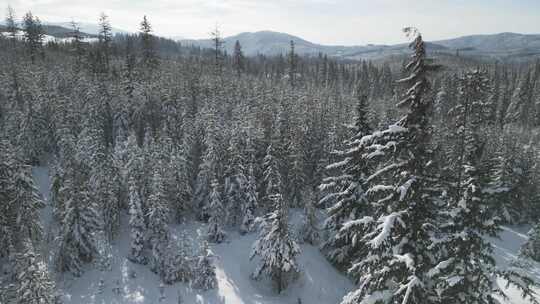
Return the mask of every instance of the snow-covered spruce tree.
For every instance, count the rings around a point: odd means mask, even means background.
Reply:
[[[143,199],[142,194],[144,187],[145,182],[144,169],[144,163],[143,152],[139,146],[138,147],[137,140],[135,134],[130,134],[127,141],[126,146],[126,162],[125,167],[127,180],[135,183],[135,187],[139,192],[141,196],[141,199]]]
[[[129,183],[127,167],[128,159],[128,148],[127,150],[128,141],[127,130],[125,135],[118,135],[115,139],[115,144],[112,150],[111,154],[112,164],[117,174],[118,182],[118,195],[119,201],[121,208],[127,208],[129,200],[128,193]]]
[[[154,170],[151,185],[151,192],[148,201],[148,215],[147,213],[148,231],[149,235],[148,237],[151,247],[151,267],[153,271],[161,275],[164,271],[163,264],[166,258],[166,250],[170,238],[169,235],[168,225],[169,219],[169,211],[167,207],[166,198],[164,190],[164,182],[159,167]]]
[[[42,241],[43,230],[40,221],[39,209],[45,205],[38,196],[31,174],[30,166],[25,165],[16,155],[14,148],[8,141],[2,139],[0,134],[0,253],[1,267],[4,275],[0,282],[0,302],[12,303],[24,303],[23,291],[37,298],[41,297],[45,300],[52,295],[52,286],[50,291],[41,289],[41,285],[49,284],[47,269],[27,269],[21,263],[25,261],[21,258],[25,255],[29,257],[33,254],[30,250]],[[31,290],[25,291],[22,284],[37,288],[33,295]],[[44,279],[37,278],[38,274]]]
[[[51,168],[51,183],[50,190],[51,194],[50,199],[53,209],[53,215],[55,219],[60,222],[65,212],[65,202],[69,199],[64,195],[68,194],[64,190],[63,184],[69,179],[68,173],[71,171],[65,169],[65,164],[74,163],[75,147],[75,139],[71,131],[66,127],[61,127],[58,131],[58,154],[53,161]]]
[[[272,136],[270,140],[270,144],[272,148],[271,155],[277,165],[280,176],[280,192],[287,201],[290,202],[290,192],[293,185],[291,181],[290,181],[292,165],[290,156],[295,153],[290,150],[295,148],[291,146],[292,144],[293,125],[292,118],[292,100],[295,98],[293,89],[287,90],[283,100],[279,104],[276,110],[277,114],[274,123]]]
[[[8,303],[23,304],[52,304],[57,303],[55,297],[55,288],[53,280],[50,277],[46,266],[39,255],[35,251],[32,244],[28,241],[24,246],[24,249],[16,255],[15,293],[15,297],[14,302],[10,302]]]
[[[247,183],[244,188],[244,197],[245,195],[244,203],[241,211],[243,216],[241,225],[240,226],[240,233],[244,234],[252,231],[255,218],[255,213],[258,205],[257,190],[257,184],[255,179],[255,175],[252,162],[249,166],[248,172]]]
[[[531,81],[531,76],[529,71],[521,80],[512,97],[509,105],[506,112],[505,123],[516,123],[524,128],[530,128],[533,124],[536,113],[534,111],[535,107],[533,105],[534,102],[533,97],[533,87],[534,85]]]
[[[101,125],[100,111],[97,104],[91,103],[87,112],[85,121],[83,122],[84,127],[78,137],[76,152],[76,158],[81,164],[88,175],[88,180],[89,194],[100,210],[103,217],[103,229],[110,241],[113,238],[118,230],[120,218],[120,203],[119,199],[120,191],[120,178],[119,173],[113,163],[112,155],[106,146],[105,139],[105,133]],[[88,94],[97,94],[95,91]]]
[[[213,289],[217,287],[217,280],[214,266],[212,262],[212,256],[208,246],[208,242],[203,242],[201,253],[198,259],[194,275],[194,279],[192,284],[193,288],[204,290],[208,290]]]
[[[488,107],[488,94],[491,89],[489,83],[486,73],[478,70],[472,70],[459,77],[458,82],[458,89],[457,100],[453,106],[448,112],[451,117],[446,122],[449,126],[449,134],[446,140],[451,143],[445,156],[451,159],[450,164],[451,178],[453,179],[451,184],[456,186],[450,189],[450,194],[454,199],[454,201],[459,201],[462,194],[462,185],[467,179],[466,167],[474,167],[473,171],[481,170],[485,155],[484,151],[487,144],[485,130],[487,129]],[[485,172],[479,172],[478,175],[486,175]],[[482,184],[487,179],[482,178]]]
[[[6,129],[10,126],[14,127],[11,131],[7,130],[13,137],[12,143],[18,148],[18,156],[22,158],[30,164],[37,164],[40,158],[50,145],[52,141],[50,134],[48,125],[49,122],[46,116],[46,113],[49,107],[45,90],[40,87],[32,86],[27,89],[30,96],[27,97],[29,100],[19,107],[19,111],[15,112],[11,118],[13,122],[9,124]]]
[[[278,293],[281,293],[300,271],[295,258],[300,254],[300,248],[292,238],[289,232],[288,221],[288,208],[283,199],[281,194],[275,194],[270,197],[273,203],[274,210],[265,217],[263,227],[257,240],[253,246],[253,250],[251,254],[251,259],[258,255],[260,261],[252,275],[252,278],[259,279],[264,275],[268,275],[275,285]]]
[[[489,188],[485,190],[489,193],[492,208],[503,221],[505,223],[520,223],[526,221],[527,217],[534,216],[535,210],[529,206],[534,206],[536,188],[531,182],[533,178],[533,174],[535,151],[534,147],[524,144],[520,132],[505,131],[508,133],[502,135],[501,138],[496,140],[497,147],[492,160],[494,166],[491,170],[490,183]]]
[[[359,288],[344,297],[341,304],[376,303],[436,303],[437,294],[435,287],[428,277],[428,272],[437,265],[434,255],[432,239],[437,226],[435,214],[437,207],[435,203],[438,195],[436,180],[427,176],[432,161],[428,145],[430,135],[428,114],[432,102],[424,96],[429,87],[427,73],[431,68],[426,61],[425,45],[421,35],[415,29],[407,28],[404,32],[415,37],[410,47],[414,50],[411,61],[406,67],[410,74],[399,82],[412,85],[398,106],[406,109],[406,115],[384,130],[363,137],[358,141],[365,146],[362,156],[363,161],[370,160],[374,170],[363,182],[370,207],[368,215],[344,223],[342,229],[355,231],[350,236],[353,245],[358,246],[358,257],[348,271],[357,279]]]
[[[264,206],[265,210],[272,210],[273,206],[273,201],[272,196],[276,194],[281,194],[282,190],[282,183],[279,168],[272,144],[270,144],[267,148],[265,156],[263,160],[263,180],[265,193],[264,194]]]
[[[189,171],[188,173],[189,166],[184,148],[184,146],[178,146],[173,148],[170,158],[166,174],[166,186],[168,199],[174,212],[176,220],[180,222],[183,217],[186,216],[186,213],[189,209],[192,196],[192,191],[189,179]]]
[[[228,152],[231,160],[227,165],[225,172],[224,199],[225,207],[226,205],[228,223],[236,227],[240,222],[242,218],[242,211],[243,207],[246,203],[247,196],[246,198],[245,188],[247,185],[247,178],[245,172],[246,171],[245,164],[245,160],[239,148],[239,140],[235,134],[230,141]]]
[[[177,263],[177,268],[179,264],[182,270],[183,268],[183,272],[180,277],[180,281],[186,282],[193,277],[193,263],[192,258],[194,255],[194,251],[192,245],[193,243],[191,239],[189,239],[185,231],[181,231],[178,242],[177,241],[178,248],[176,251],[178,255],[182,258],[182,263]]]
[[[13,197],[15,204],[11,207],[14,207],[15,214],[10,214],[15,216],[14,229],[17,242],[21,240],[27,239],[36,244],[42,240],[43,230],[40,221],[40,209],[46,205],[44,203],[39,197],[38,191],[34,183],[31,173],[30,167],[20,164],[16,168],[15,174],[12,178],[13,186],[12,184]]]
[[[208,241],[215,243],[221,243],[225,239],[226,235],[222,228],[225,210],[221,201],[219,190],[219,185],[216,179],[212,183],[212,189],[209,197],[210,203],[209,201],[208,211],[207,211],[210,217],[208,221],[208,226],[207,237]]]
[[[145,15],[142,22],[140,24],[140,37],[142,53],[141,60],[140,64],[142,65],[143,71],[150,71],[156,68],[159,63],[158,55],[155,49],[155,38],[152,34],[152,28],[150,23]]]
[[[144,220],[144,214],[142,208],[142,204],[139,192],[134,178],[131,178],[129,182],[129,220],[131,244],[130,253],[128,258],[134,263],[145,264],[147,261],[143,253],[145,242],[145,238],[146,226]]]
[[[11,177],[12,177],[14,171],[13,167],[14,167],[13,151],[11,151],[11,146],[8,141],[2,139],[0,142],[0,154],[2,157],[0,160],[0,236],[0,243],[4,245],[0,247],[0,258],[3,258],[15,254],[10,252],[14,246],[15,234],[13,230],[14,227],[12,217],[9,215],[13,213],[13,204],[9,204],[8,202],[13,201],[11,197],[12,181]]]
[[[441,260],[428,274],[428,278],[435,282],[439,302],[444,303],[494,303],[493,292],[502,293],[500,289],[494,289],[496,276],[495,261],[491,255],[492,249],[490,243],[483,239],[483,235],[495,236],[498,228],[497,219],[489,209],[489,203],[486,199],[485,190],[487,186],[486,173],[481,171],[481,164],[485,137],[481,133],[488,122],[483,118],[488,114],[484,103],[487,97],[488,81],[485,73],[476,70],[465,74],[460,80],[460,97],[458,103],[452,112],[457,122],[455,130],[458,140],[456,185],[450,196],[448,209],[443,212],[441,231],[443,235],[441,243],[434,246],[442,248],[437,258]]]
[[[213,132],[207,132],[205,140],[206,149],[205,154],[199,167],[199,171],[196,179],[194,196],[193,197],[194,202],[193,205],[195,209],[199,211],[198,218],[205,221],[209,219],[208,206],[210,202],[209,197],[211,190],[211,181],[216,178],[217,154]]]
[[[343,225],[347,222],[350,223],[365,216],[368,204],[365,195],[364,183],[369,174],[369,160],[365,155],[367,142],[363,142],[361,138],[373,132],[368,122],[367,96],[359,95],[352,137],[344,142],[345,150],[333,152],[339,161],[328,166],[329,171],[339,170],[338,175],[325,178],[319,188],[325,195],[321,200],[320,205],[333,204],[328,209],[328,217],[324,226],[331,231],[331,237],[323,244],[327,255],[332,262],[341,267],[348,267],[353,260],[358,257],[357,243],[353,242],[354,236],[360,233],[356,225]]]
[[[43,47],[43,40],[45,35],[42,24],[39,18],[35,16],[30,12],[27,12],[23,18],[23,28],[25,41],[25,45],[28,53],[31,59],[33,64],[39,54],[43,58],[45,55]]]
[[[63,204],[65,209],[62,215],[60,229],[60,234],[58,238],[59,245],[56,257],[56,266],[61,271],[69,271],[78,277],[81,273],[83,263],[92,261],[99,255],[97,234],[102,230],[103,225],[101,219],[101,215],[98,210],[98,206],[91,196],[86,175],[83,168],[76,160],[65,165],[65,169],[67,172],[61,191],[61,197],[66,200]]]
[[[53,201],[56,216],[59,221],[59,234],[56,238],[57,247],[54,255],[56,268],[60,271],[69,271],[77,276],[81,274],[83,263],[91,262],[99,256],[98,243],[98,234],[103,230],[103,221],[98,204],[92,197],[92,190],[89,184],[92,160],[92,155],[82,148],[77,148],[73,134],[67,125],[61,128],[59,136],[59,157],[56,171],[57,176],[54,180],[52,185]],[[82,144],[88,142],[88,150],[94,150],[94,146],[87,136],[88,132],[82,132],[78,141]]]
[[[95,167],[91,169],[91,175],[89,181],[92,192],[92,199],[96,202],[102,211],[103,217],[104,231],[109,240],[112,240],[116,235],[118,231],[120,223],[120,190],[121,192],[120,176],[116,167],[114,167],[111,155],[106,152],[107,154],[97,163]]]
[[[9,250],[20,250],[23,240],[29,240],[35,244],[42,240],[42,228],[39,218],[39,212],[40,208],[44,207],[44,203],[39,197],[38,193],[31,175],[31,170],[30,166],[24,165],[21,159],[16,157],[16,152],[9,142],[0,139],[0,154],[2,158],[0,162],[0,239],[2,246],[0,250],[0,257],[15,254]]]
[[[297,145],[292,142],[289,149],[290,155],[289,154],[290,162],[292,166],[289,172],[289,192],[291,203],[291,207],[295,208],[302,207],[303,203],[303,198],[305,179],[304,172],[303,155]]]
[[[307,198],[304,204],[304,217],[301,229],[301,237],[303,241],[308,243],[312,245],[316,245],[319,243],[321,236],[318,226],[318,222],[316,214],[316,210],[312,198]]]
[[[180,235],[180,241],[176,242],[170,241],[166,249],[166,253],[163,263],[163,272],[161,275],[163,282],[167,284],[172,284],[176,282],[187,282],[193,276],[192,271],[193,267],[190,254],[188,253],[185,235]]]
[[[143,209],[148,212],[149,205],[147,203],[152,192],[152,186],[153,180],[156,170],[160,172],[160,177],[164,178],[163,174],[160,170],[162,169],[164,164],[161,158],[161,148],[156,141],[151,129],[147,127],[144,132],[144,138],[141,152],[142,164],[141,187],[140,191],[143,202]]]
[[[241,75],[245,68],[245,60],[243,52],[239,41],[237,39],[234,46],[234,50],[232,58],[232,64],[233,68],[236,72],[237,76]]]

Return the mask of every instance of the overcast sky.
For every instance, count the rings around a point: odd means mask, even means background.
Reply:
[[[113,27],[135,32],[143,15],[147,15],[157,34],[164,36],[180,36],[188,38],[206,38],[213,27],[218,24],[225,37],[247,31],[271,30],[289,33],[317,43],[347,45],[373,43],[397,43],[406,41],[401,32],[402,27],[411,25],[418,27],[428,40],[435,40],[471,34],[482,34],[503,32],[540,33],[540,0],[0,0],[0,4],[11,5],[19,16],[29,10],[45,21],[76,21],[96,23],[100,12],[104,12],[109,16]]]

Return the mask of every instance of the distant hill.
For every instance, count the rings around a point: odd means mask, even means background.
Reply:
[[[79,27],[81,32],[87,33],[93,35],[98,35],[99,33],[99,25],[94,23],[76,22],[77,23]],[[71,22],[43,22],[44,24],[54,26],[58,26],[66,28],[71,28]],[[125,34],[130,32],[117,28],[112,27],[112,33],[115,34]]]
[[[259,54],[274,55],[287,53],[290,47],[290,40],[294,41],[296,52],[303,55],[315,55],[321,53],[345,59],[375,59],[395,55],[400,55],[408,53],[407,44],[387,45],[341,46],[317,44],[289,34],[269,31],[261,31],[259,32],[248,32],[224,38],[225,48],[229,54],[233,50],[235,42],[239,41],[245,54],[251,56]],[[465,56],[497,58],[503,59],[510,58],[535,58],[540,57],[540,35],[531,35],[512,33],[503,33],[491,35],[474,35],[445,40],[431,42],[427,42],[427,50],[435,53],[452,54],[457,54]],[[212,47],[211,39],[202,39],[200,40],[180,40],[183,44],[204,47]]]
[[[44,34],[55,38],[65,38],[70,37],[73,33],[71,26],[64,26],[56,25],[46,23],[44,24],[43,25]],[[97,35],[92,33],[84,32],[86,31],[81,30],[81,35],[84,37],[88,38],[92,38],[97,37]],[[0,32],[4,32],[8,30],[7,29],[3,22],[0,22]]]
[[[490,35],[478,35],[466,36],[452,39],[437,41],[436,43],[452,49],[457,50],[462,54],[481,56],[498,57],[519,57],[540,56],[540,35],[538,34],[499,33]]]
[[[56,25],[45,24],[43,26],[45,34],[51,36],[58,38],[65,38],[69,37],[73,35],[73,29],[70,27],[64,27]],[[81,30],[81,35],[84,37],[95,37],[96,35],[86,32]]]
[[[353,53],[362,50],[376,50],[387,46],[335,46],[323,45],[310,42],[299,37],[284,33],[269,31],[260,31],[258,32],[247,32],[224,38],[225,45],[224,46],[227,52],[232,52],[236,41],[239,41],[245,54],[251,56],[259,54],[272,55],[284,54],[289,51],[291,39],[295,44],[295,49],[298,54],[307,55],[315,55],[321,53],[325,53],[332,56],[345,55]],[[200,40],[180,40],[182,44],[204,47],[212,47],[212,41],[209,39],[202,39]]]

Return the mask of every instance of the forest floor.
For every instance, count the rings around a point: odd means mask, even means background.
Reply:
[[[256,233],[241,235],[234,231],[227,231],[228,235],[224,243],[211,245],[218,284],[217,289],[204,292],[190,288],[189,284],[181,283],[160,287],[160,278],[150,270],[149,266],[135,264],[126,259],[130,246],[128,220],[127,214],[122,214],[120,232],[111,247],[106,250],[109,265],[105,269],[96,265],[88,265],[80,278],[68,274],[60,275],[56,278],[58,290],[63,294],[62,299],[64,303],[88,304],[151,303],[177,304],[179,296],[184,300],[180,303],[193,304],[297,304],[300,298],[302,304],[336,304],[353,286],[350,280],[336,270],[325,258],[316,247],[306,244],[300,244],[302,252],[298,259],[302,272],[299,278],[282,293],[278,295],[271,287],[270,282],[251,280],[250,275],[257,263],[249,259],[252,246],[257,237]],[[197,250],[201,241],[205,239],[206,229],[205,224],[194,222],[171,226],[171,239],[181,240],[183,232],[191,243],[189,247]],[[37,167],[33,171],[37,185],[45,200],[48,201],[50,184],[47,168]],[[52,230],[50,205],[41,212],[46,232]],[[300,210],[291,210],[292,228],[297,230]],[[53,262],[49,260],[50,267]],[[50,251],[46,247],[44,251]]]
[[[228,231],[228,237],[225,243],[211,246],[218,284],[216,289],[205,292],[193,289],[187,284],[161,285],[158,276],[149,270],[148,266],[131,263],[127,258],[129,247],[128,214],[122,214],[120,233],[112,245],[104,250],[108,266],[87,265],[82,277],[74,277],[68,274],[58,275],[56,281],[64,303],[89,304],[152,303],[175,304],[179,303],[196,304],[337,304],[347,292],[353,288],[353,283],[330,264],[316,247],[306,244],[301,244],[301,254],[298,259],[302,272],[299,278],[278,296],[270,286],[270,282],[251,280],[250,275],[255,268],[256,261],[249,261],[251,247],[257,236],[255,233],[241,235],[234,231]],[[509,267],[516,257],[520,247],[526,240],[528,227],[519,226],[515,227],[504,227],[498,238],[489,238],[493,245],[496,261],[500,267]],[[171,225],[171,237],[180,241],[183,233],[191,243],[190,247],[197,251],[200,242],[205,238],[206,226],[195,221],[181,225]],[[36,166],[33,170],[34,179],[44,199],[48,204],[50,184],[48,168]],[[46,234],[50,234],[53,229],[51,206],[47,205],[41,212]],[[525,272],[540,283],[540,263],[530,262]],[[519,292],[511,288],[507,290],[510,298],[502,303],[521,304],[530,302],[521,299]],[[301,212],[293,209],[290,215],[292,230],[297,230]],[[48,241],[43,248],[44,254],[52,268],[49,245],[53,242],[46,236]],[[505,285],[503,281],[499,280],[501,287]]]
[[[492,243],[494,251],[494,257],[499,268],[510,268],[517,258],[519,250],[522,244],[528,240],[527,233],[531,227],[524,225],[521,226],[503,227],[497,238],[487,238]],[[523,268],[519,270],[540,284],[540,264],[531,260],[527,260]],[[511,287],[505,291],[510,298],[506,300],[502,299],[502,303],[515,304],[525,304],[530,302],[522,298],[521,297],[519,290]],[[499,279],[498,283],[503,289],[506,285],[504,280]],[[540,290],[537,290],[537,300],[540,300]]]

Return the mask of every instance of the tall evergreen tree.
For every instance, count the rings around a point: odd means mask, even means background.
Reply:
[[[64,209],[61,220],[61,231],[58,240],[59,245],[56,257],[56,262],[57,268],[61,271],[69,271],[77,276],[81,275],[83,263],[90,262],[99,256],[98,241],[97,237],[103,226],[96,202],[92,198],[87,183],[87,178],[79,163],[77,161],[64,165],[67,172],[61,191],[61,197],[66,200],[63,203]]]
[[[274,154],[274,149],[271,143],[266,150],[266,154],[263,160],[263,180],[265,187],[265,204],[267,209],[271,210],[272,202],[272,196],[276,194],[281,194],[282,188],[282,183],[277,160]]]
[[[154,169],[153,176],[151,183],[151,193],[148,200],[148,212],[147,216],[149,235],[148,239],[150,243],[152,256],[151,261],[151,267],[153,271],[161,275],[164,273],[164,263],[166,259],[166,249],[170,239],[168,227],[169,217],[169,211],[167,207],[165,194],[164,191],[164,182],[160,171],[160,167]]]
[[[170,156],[169,165],[166,171],[166,183],[167,195],[177,219],[179,221],[188,214],[186,214],[190,209],[190,205],[192,198],[192,190],[189,178],[189,165],[184,145],[176,147],[174,146]]]
[[[29,242],[24,245],[24,250],[16,256],[16,273],[15,300],[13,303],[20,304],[52,304],[57,303],[55,297],[55,288],[53,280],[50,277],[47,269],[45,263],[41,261],[41,257],[34,251],[32,244]]]
[[[221,33],[218,26],[216,24],[216,26],[212,32],[210,33],[213,47],[214,51],[214,60],[215,68],[214,72],[218,75],[220,74],[222,70],[223,60],[222,49],[224,42],[221,37]]]
[[[95,55],[95,63],[94,71],[98,73],[106,73],[110,70],[111,52],[113,38],[112,29],[108,16],[104,13],[101,13],[99,19],[99,26],[97,52]]]
[[[290,162],[289,162],[292,166],[289,172],[290,175],[288,180],[289,184],[289,192],[291,204],[292,207],[302,207],[304,199],[303,195],[304,191],[305,182],[303,156],[298,146],[295,143],[291,144],[289,151],[290,153]]]
[[[72,40],[71,39],[71,44],[73,47],[73,52],[75,56],[75,61],[74,65],[75,71],[80,71],[83,65],[83,62],[85,53],[83,38],[79,25],[74,21],[72,21],[70,25],[72,30],[71,36]]]
[[[34,63],[38,55],[44,56],[43,44],[44,34],[43,28],[41,22],[38,17],[35,17],[31,12],[27,12],[23,18],[23,28],[24,32],[25,44],[31,60],[33,64]]]
[[[264,220],[264,224],[258,239],[254,244],[251,259],[258,255],[261,261],[251,276],[255,279],[259,279],[264,275],[268,275],[276,285],[277,292],[280,293],[285,289],[290,281],[300,272],[295,258],[300,254],[300,249],[289,233],[288,222],[288,213],[287,206],[284,202],[281,194],[275,194],[270,197],[274,203],[274,210],[267,215]]]
[[[486,179],[482,177],[481,164],[484,144],[481,132],[487,123],[484,117],[488,114],[484,105],[487,99],[488,83],[486,75],[479,71],[473,71],[465,74],[460,80],[460,96],[459,101],[453,112],[458,123],[456,130],[459,141],[458,172],[455,193],[455,198],[450,198],[449,211],[443,212],[447,222],[441,225],[445,234],[442,259],[436,267],[431,270],[428,276],[436,281],[439,300],[444,303],[491,303],[495,301],[492,297],[496,269],[494,260],[491,255],[492,250],[491,244],[483,239],[483,235],[495,236],[498,228],[498,224],[489,208],[485,195]]]
[[[297,68],[298,62],[298,57],[296,53],[295,52],[295,44],[293,40],[291,40],[290,43],[290,49],[288,55],[288,65],[289,63],[288,72],[289,82],[292,87],[294,87],[296,83]]]
[[[157,55],[155,49],[155,41],[154,43],[155,38],[152,34],[152,29],[151,25],[148,20],[146,15],[145,15],[140,25],[140,37],[142,45],[141,48],[142,48],[141,63],[144,68],[152,70],[157,66],[158,62]]]
[[[318,221],[315,207],[311,199],[307,199],[304,206],[304,217],[302,225],[302,228],[301,232],[303,241],[308,243],[312,245],[316,245],[320,242],[321,237],[318,226]]]
[[[239,41],[237,40],[235,43],[233,55],[232,60],[233,68],[236,72],[237,76],[241,75],[245,68],[245,61],[241,46]]]
[[[523,145],[519,132],[509,131],[495,141],[496,147],[495,152],[492,158],[493,165],[490,176],[490,184],[487,190],[492,205],[492,209],[501,219],[505,223],[519,223],[535,213],[529,206],[534,206],[534,202],[538,199],[535,196],[535,187],[530,184],[533,172],[534,150],[528,145]]]
[[[129,221],[131,242],[131,246],[129,258],[132,261],[136,263],[142,264],[146,263],[146,259],[143,254],[145,242],[145,238],[146,226],[144,220],[144,214],[142,208],[142,204],[137,186],[135,181],[132,177],[129,182]]]
[[[215,272],[215,267],[212,263],[210,250],[208,248],[208,243],[203,242],[201,255],[198,258],[194,276],[193,287],[197,289],[206,290],[214,289],[217,285],[217,280]]]
[[[254,174],[253,164],[249,164],[248,175],[246,183],[244,190],[244,200],[241,209],[243,216],[240,228],[240,233],[244,234],[252,230],[255,219],[255,213],[258,206],[258,202],[257,185],[255,178],[255,172]]]
[[[334,153],[339,161],[326,167],[329,171],[340,170],[341,174],[325,178],[320,188],[325,194],[320,203],[324,205],[332,203],[328,211],[328,217],[324,226],[331,231],[332,235],[324,245],[325,249],[330,260],[340,266],[348,266],[358,255],[359,251],[353,238],[356,234],[361,233],[356,225],[344,225],[346,223],[361,219],[367,214],[368,204],[365,191],[364,184],[370,173],[371,168],[369,163],[369,159],[365,156],[367,143],[360,140],[365,136],[371,134],[372,130],[368,122],[367,96],[359,95],[352,135],[345,143],[345,149]]]
[[[206,151],[201,163],[199,169],[195,185],[195,191],[193,199],[194,201],[194,208],[199,211],[198,217],[202,220],[207,220],[209,216],[208,210],[209,202],[209,196],[211,192],[211,181],[216,178],[217,162],[218,158],[216,148],[216,141],[214,137],[213,132],[209,132],[206,137]]]
[[[208,241],[215,243],[221,243],[224,239],[226,235],[222,229],[223,221],[223,215],[225,214],[225,210],[222,204],[218,187],[220,187],[216,179],[212,183],[212,188],[209,199],[210,201],[207,212],[209,213],[210,217],[208,223],[208,229],[207,233]]]
[[[523,78],[520,82],[514,93],[512,97],[510,105],[508,107],[505,119],[506,123],[517,123],[521,126],[528,129],[531,128],[534,122],[534,118],[536,114],[534,113],[535,109],[533,105],[533,85],[531,82],[531,76],[529,71]]]
[[[226,207],[229,223],[234,226],[240,224],[243,206],[247,203],[246,200],[247,199],[245,186],[247,186],[246,168],[245,166],[246,162],[239,148],[239,141],[234,134],[232,139],[231,137],[228,151],[230,160],[225,171],[224,200]]]
[[[24,164],[16,156],[16,151],[10,143],[4,140],[0,140],[0,155],[2,155],[0,163],[0,240],[2,247],[0,250],[0,258],[12,256],[23,250],[26,243],[37,244],[42,240],[43,229],[39,219],[40,208],[44,207],[44,202],[40,199],[31,175],[30,167]]]
[[[347,227],[355,226],[356,232],[349,237],[359,246],[359,257],[348,271],[358,280],[359,288],[344,297],[342,304],[374,302],[391,303],[430,303],[437,297],[436,290],[428,278],[428,273],[436,264],[433,251],[432,237],[436,226],[435,215],[437,196],[437,182],[427,176],[432,161],[428,145],[430,133],[428,115],[431,103],[425,95],[429,87],[427,72],[431,69],[426,60],[425,45],[421,35],[415,29],[407,28],[406,33],[415,37],[410,47],[414,50],[411,61],[407,66],[410,75],[400,81],[412,85],[399,105],[407,110],[405,116],[387,129],[363,137],[359,142],[367,144],[362,159],[371,161],[376,170],[370,172],[363,183],[366,190],[365,200],[369,202],[370,208],[369,215],[343,223]]]
[[[5,21],[6,31],[8,33],[8,37],[10,37],[15,43],[16,35],[18,30],[16,21],[15,12],[12,7],[8,5],[7,10]]]

